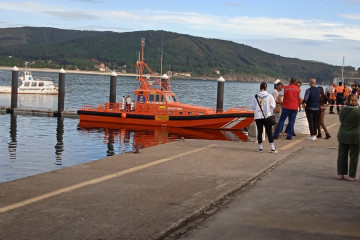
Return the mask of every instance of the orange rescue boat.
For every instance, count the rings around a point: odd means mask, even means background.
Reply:
[[[232,107],[226,111],[218,110],[216,111],[211,108],[186,104],[179,102],[176,94],[171,91],[170,78],[165,74],[161,76],[156,75],[148,66],[144,60],[144,50],[145,40],[142,38],[142,49],[140,59],[136,62],[137,72],[137,79],[139,82],[139,89],[134,90],[136,97],[136,101],[134,105],[123,102],[110,103],[108,102],[95,108],[89,106],[83,107],[77,112],[79,116],[80,122],[114,123],[119,124],[145,125],[167,127],[195,128],[204,129],[241,130],[251,125],[249,124],[254,121],[254,114],[252,110],[242,107]],[[144,76],[144,68],[151,74]]]

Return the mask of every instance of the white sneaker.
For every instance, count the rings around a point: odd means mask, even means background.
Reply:
[[[307,140],[311,140],[312,141],[316,140],[316,136],[311,136],[307,138]]]
[[[262,153],[263,151],[263,149],[257,149],[256,152],[258,152]]]
[[[276,149],[272,150],[271,149],[271,153],[278,153],[278,150]]]

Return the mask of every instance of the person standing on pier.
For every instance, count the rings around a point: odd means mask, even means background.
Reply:
[[[341,124],[338,133],[337,137],[339,144],[338,150],[337,165],[337,178],[340,180],[346,179],[350,181],[358,181],[360,177],[356,177],[360,148],[360,108],[358,108],[357,99],[356,95],[350,94],[347,99],[345,103],[346,106],[340,111],[339,117]],[[348,160],[350,155],[350,164]],[[344,177],[348,174],[347,178]]]
[[[344,100],[346,100],[346,99],[349,95],[351,92],[351,90],[348,86],[347,88],[347,83],[344,83]]]
[[[289,117],[289,120],[287,134],[287,140],[291,140],[293,136],[295,120],[296,118],[300,103],[300,96],[301,90],[296,84],[297,81],[296,78],[291,78],[290,83],[288,86],[284,86],[283,108],[282,111],[279,122],[275,131],[273,138],[277,140],[283,128],[286,118]]]
[[[280,93],[282,90],[284,86],[284,84],[279,80],[275,86],[275,88],[273,92],[272,91],[272,95],[276,103],[276,106],[274,110],[274,114],[276,123],[274,126],[274,128],[275,130],[280,119],[282,106],[283,102],[282,96]]]
[[[337,113],[339,116],[340,109],[343,107],[344,103],[344,87],[342,86],[342,82],[339,82],[339,86],[337,87],[336,88],[336,103]]]
[[[356,84],[352,84],[351,86],[352,90],[351,89],[351,94],[355,94],[359,100],[359,92],[357,87]]]
[[[316,140],[317,130],[317,125],[319,110],[320,93],[320,89],[316,87],[316,80],[317,79],[313,78],[310,81],[310,88],[306,89],[303,102],[303,105],[305,105],[305,111],[307,118],[309,124],[310,136],[307,140]]]
[[[317,125],[318,135],[315,137],[319,138],[322,138],[321,130],[321,126],[322,127],[326,134],[326,135],[325,139],[329,139],[331,136],[328,131],[326,127],[324,119],[325,117],[325,112],[326,108],[329,104],[330,103],[330,99],[328,97],[324,92],[323,88],[320,86],[319,85],[320,92],[319,111],[318,119],[317,121]]]
[[[335,82],[332,86],[332,88],[330,90],[330,95],[329,97],[331,106],[330,104],[330,107],[329,114],[334,114],[333,108],[334,110],[334,105],[336,102],[336,86]]]
[[[266,118],[272,115],[272,111],[276,106],[275,100],[271,94],[267,93],[267,85],[265,81],[260,84],[260,90],[253,99],[252,103],[252,107],[254,110],[254,118],[256,123],[257,129],[257,133],[258,147],[257,152],[263,152],[262,140],[263,130],[264,126],[269,141],[272,153],[276,153],[278,152],[275,147],[272,132],[272,125],[266,124]]]

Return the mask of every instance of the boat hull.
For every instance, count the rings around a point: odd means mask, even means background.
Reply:
[[[51,95],[58,95],[58,91],[54,89],[54,90],[35,89],[25,88],[27,89],[18,88],[18,94],[34,94]],[[11,94],[12,90],[11,87],[1,86],[0,87],[0,94]]]
[[[120,112],[84,110],[78,110],[80,122],[89,121],[87,122],[110,123],[120,124],[143,125],[154,126],[187,128],[210,129],[235,130],[241,130],[247,127],[254,121],[253,114],[246,112],[213,114],[205,115],[181,116],[155,115],[137,114],[125,112]]]

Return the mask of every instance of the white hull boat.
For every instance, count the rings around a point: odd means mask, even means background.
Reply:
[[[54,86],[53,82],[47,78],[45,78],[33,79],[31,72],[26,62],[26,67],[23,76],[18,78],[21,82],[21,84],[18,88],[18,94],[36,94],[53,95],[57,95],[58,93],[58,87]],[[11,94],[11,86],[0,86],[0,93],[3,94]]]

